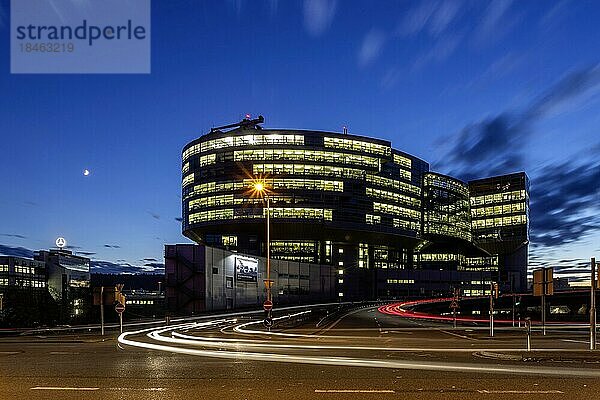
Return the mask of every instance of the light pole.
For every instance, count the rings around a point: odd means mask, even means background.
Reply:
[[[267,289],[267,301],[272,302],[271,290],[270,267],[270,200],[264,182],[259,181],[254,184],[254,189],[258,195],[264,198],[266,203],[266,253],[267,281],[266,285]],[[271,315],[271,310],[267,310],[269,311],[269,318]]]

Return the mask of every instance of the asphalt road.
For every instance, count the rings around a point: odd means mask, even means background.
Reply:
[[[316,328],[314,319],[296,327],[272,332],[291,336],[272,335],[262,331],[261,325],[240,326],[252,321],[246,317],[233,321],[229,318],[219,318],[212,323],[186,324],[163,331],[151,330],[126,336],[123,341],[135,343],[118,346],[116,334],[103,341],[96,335],[66,335],[47,337],[17,337],[0,339],[0,399],[343,399],[587,399],[600,399],[600,358],[586,351],[586,333],[582,331],[551,331],[546,338],[536,335],[533,342],[535,347],[554,350],[534,353],[541,361],[517,361],[525,345],[523,331],[499,330],[495,338],[488,338],[486,328],[471,327],[454,330],[447,325],[413,321],[379,313],[372,308],[359,310],[332,321],[324,327]],[[150,349],[142,347],[147,345],[164,347]]]

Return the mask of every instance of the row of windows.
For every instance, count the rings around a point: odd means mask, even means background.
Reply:
[[[416,207],[420,207],[420,200],[412,197],[407,196],[403,194],[388,191],[369,187],[366,187],[366,195],[372,197],[385,200],[388,200]]]
[[[332,220],[332,209],[302,208],[270,208],[270,218],[277,218],[302,219],[316,219],[330,221]],[[215,220],[241,219],[252,218],[263,218],[266,214],[266,209],[263,209],[263,214],[249,213],[234,213],[234,209],[219,209],[217,210],[210,210],[194,213],[189,215],[188,220],[190,224]],[[246,211],[244,210],[235,210],[238,211]]]
[[[413,256],[415,261],[428,262],[439,262],[458,261],[463,262],[465,258],[463,255],[457,254],[438,253],[428,254],[424,253],[422,254],[416,254]]]
[[[239,181],[224,181],[222,182],[208,182],[197,185],[194,186],[192,191],[183,198],[187,198],[203,194],[234,191],[234,190],[251,189],[251,183]]]
[[[403,220],[404,219],[393,218],[393,227],[402,229],[406,230],[417,231],[417,233],[420,229],[420,222]],[[379,215],[365,214],[365,222],[372,225],[381,224],[381,216]]]
[[[315,241],[270,241],[271,251],[274,253],[285,253],[289,254],[308,253],[313,253],[316,251],[317,245]]]
[[[517,215],[504,217],[492,218],[478,220],[474,220],[472,223],[473,228],[476,229],[491,227],[496,227],[516,225],[522,225],[527,223],[527,218],[525,214],[521,214]]]
[[[343,182],[339,181],[312,179],[268,179],[264,182],[269,189],[301,189],[318,190],[343,191]],[[190,192],[183,197],[185,199],[203,194],[211,194],[221,192],[228,192],[238,190],[251,190],[255,181],[252,179],[245,179],[241,181],[206,182],[195,186]]]
[[[17,278],[15,281],[15,285],[19,287],[25,287],[42,288],[46,287],[46,282],[44,281],[33,280],[27,279],[23,279]]]
[[[9,270],[9,266],[6,264],[0,264],[0,272],[8,272]]]
[[[394,218],[393,221],[393,225],[395,228],[399,228],[407,230],[416,231],[420,231],[420,222],[414,221],[409,221],[396,218]]]
[[[203,208],[218,206],[245,205],[248,204],[263,204],[264,200],[261,198],[239,197],[235,197],[234,194],[226,194],[222,195],[209,196],[196,199],[190,201],[188,208],[191,211]],[[284,203],[289,204],[301,203],[307,200],[301,197],[283,196],[270,196],[269,198],[271,204],[280,204]]]
[[[398,154],[394,154],[393,157],[393,162],[396,164],[403,166],[404,168],[411,169],[412,167],[412,160],[406,157],[402,156]]]
[[[185,161],[194,154],[203,153],[212,150],[223,148],[236,147],[252,145],[268,145],[279,144],[304,145],[304,139],[303,135],[283,134],[258,134],[256,135],[230,136],[216,139],[196,144],[190,147],[183,152],[183,160]]]
[[[272,257],[280,260],[289,261],[308,263],[315,263],[317,259],[313,256],[297,255],[273,255]],[[281,279],[283,278],[280,274],[279,278]],[[302,279],[304,278],[299,278]]]
[[[209,154],[207,155],[203,155],[199,157],[199,166],[202,167],[208,165],[215,164],[216,162],[216,154]]]
[[[0,278],[0,286],[8,286],[9,282],[8,278]]]
[[[236,235],[223,235],[221,238],[221,244],[224,246],[237,246],[238,241],[236,240],[238,239]]]
[[[386,283],[389,284],[413,284],[415,283],[414,279],[387,279]]]
[[[182,187],[185,187],[190,184],[194,182],[194,173],[192,173],[190,174],[185,176],[182,181]]]
[[[478,208],[473,208],[471,211],[472,216],[475,217],[488,216],[506,214],[519,213],[523,213],[525,210],[525,202],[519,202],[515,203],[501,205]]]
[[[365,216],[365,222],[368,224],[380,224],[381,222],[381,216],[377,215],[367,214]]]
[[[127,300],[127,304],[134,305],[152,305],[154,304],[154,300]]]
[[[189,162],[185,162],[183,165],[182,170],[182,174],[187,174],[185,173],[189,172],[190,167],[190,163]]]
[[[264,182],[267,188],[274,190],[283,189],[301,189],[312,190],[335,191],[343,192],[344,185],[342,181],[335,181],[329,180],[292,178],[290,179],[265,179]],[[250,187],[254,184],[255,180],[251,179],[244,179],[244,186]]]
[[[329,176],[340,177],[355,179],[364,179],[365,171],[358,169],[325,165],[295,164],[253,164],[253,172],[255,175],[266,174],[284,174],[307,175]]]
[[[438,174],[424,174],[424,186],[431,186],[459,193],[465,196],[465,197],[469,196],[469,191],[467,185],[463,183],[453,179],[437,175]]]
[[[486,204],[492,204],[511,201],[522,201],[526,200],[526,191],[524,190],[509,191],[511,192],[498,193],[480,196],[474,196],[470,198],[471,206]]]
[[[24,274],[34,274],[35,272],[35,268],[33,267],[28,267],[15,265],[14,267],[14,271],[15,273]]]
[[[372,157],[360,155],[314,150],[271,149],[258,149],[254,150],[243,150],[234,152],[234,161],[254,161],[277,160],[289,160],[327,162],[334,164],[351,164],[371,167],[379,169],[380,165],[380,159]]]
[[[420,188],[411,184],[392,179],[371,174],[366,174],[366,180],[367,182],[378,186],[396,189],[405,192],[412,193],[418,196],[420,195]],[[402,171],[401,169],[401,174],[407,173],[409,175],[405,176],[401,176],[406,179],[410,181],[410,173],[407,171]]]
[[[426,224],[426,233],[431,235],[435,235],[450,236],[460,238],[469,241],[472,239],[472,235],[468,228],[454,225],[455,224]]]
[[[387,156],[391,155],[391,148],[388,146],[373,143],[352,139],[340,138],[324,137],[324,146],[331,148],[338,148],[357,151]]]
[[[378,212],[400,216],[407,217],[407,218],[419,220],[420,218],[420,212],[418,211],[390,204],[375,202],[373,202],[373,211]]]

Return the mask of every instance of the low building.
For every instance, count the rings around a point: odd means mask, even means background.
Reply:
[[[47,300],[46,268],[44,262],[19,257],[7,256],[0,256],[0,322],[4,325],[31,325],[37,323],[41,323],[43,311],[41,308]]]
[[[51,296],[60,306],[62,311],[61,319],[83,318],[88,312],[90,308],[91,291],[90,286],[90,259],[85,257],[74,255],[71,251],[52,249],[48,251],[42,250],[35,253],[34,259],[45,263],[47,272],[48,282],[48,290]]]
[[[202,245],[186,244],[165,245],[166,303],[169,310],[176,313],[191,314],[205,311],[247,308],[259,308],[266,299],[266,287],[263,281],[267,278],[266,269],[266,258],[247,255]],[[337,270],[331,266],[284,260],[271,260],[271,272],[270,277],[273,281],[272,294],[273,302],[279,305],[316,303],[322,301],[332,301],[339,297],[335,289],[338,279]]]

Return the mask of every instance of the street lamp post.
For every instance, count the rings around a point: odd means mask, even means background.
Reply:
[[[270,205],[270,201],[268,193],[264,183],[259,181],[254,184],[254,190],[262,197],[263,197],[266,203],[266,257],[267,277],[266,281],[267,295],[267,302],[272,305],[272,300],[270,272]],[[271,308],[268,311],[268,317],[271,318]]]
[[[269,197],[265,192],[266,208],[267,212],[266,219],[266,239],[267,255],[266,259],[267,273],[267,279],[268,283],[267,288],[267,300],[272,302],[271,291],[270,268],[270,204]],[[271,314],[269,311],[269,316]]]

